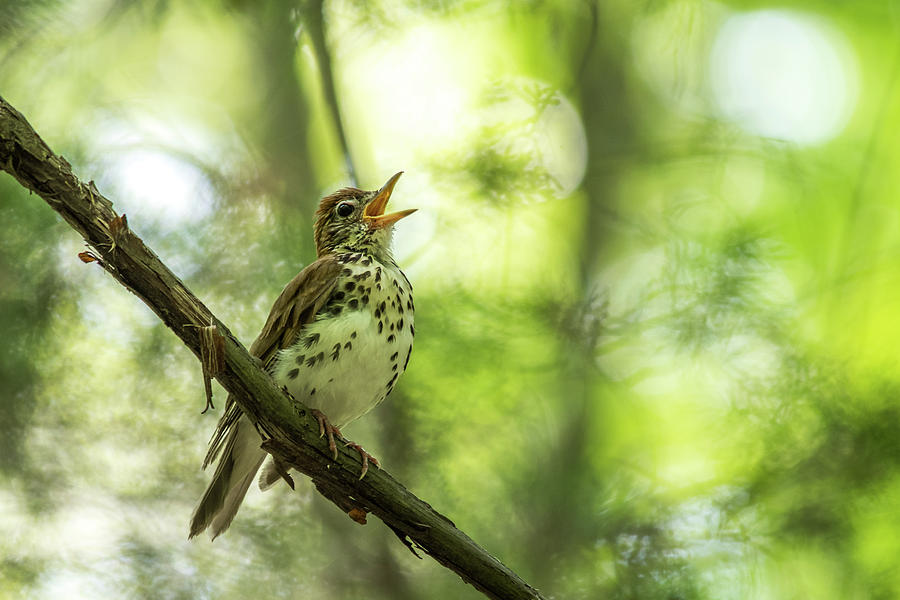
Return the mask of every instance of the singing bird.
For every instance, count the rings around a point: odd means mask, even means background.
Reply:
[[[381,189],[372,192],[348,187],[323,198],[317,210],[314,234],[318,258],[290,281],[275,302],[264,328],[249,350],[280,385],[313,410],[336,458],[335,435],[343,440],[339,429],[372,409],[389,395],[410,360],[414,335],[414,308],[411,284],[392,258],[391,243],[394,224],[417,209],[383,213],[401,172],[393,175]],[[203,465],[204,469],[219,456],[214,475],[193,516],[190,528],[190,538],[208,529],[213,540],[229,527],[267,454],[261,447],[261,436],[231,397],[212,437]],[[286,471],[270,457],[259,478],[260,489],[268,489]],[[373,458],[357,444],[347,443],[362,455],[362,478]]]

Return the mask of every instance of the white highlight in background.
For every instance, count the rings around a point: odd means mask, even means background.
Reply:
[[[174,229],[186,222],[193,222],[208,216],[213,209],[212,191],[204,175],[195,167],[165,153],[149,150],[137,149],[119,154],[111,165],[111,173],[116,187],[123,197],[120,205],[129,207],[129,216],[149,218],[166,228]]]
[[[856,100],[856,69],[849,46],[843,37],[822,19],[787,11],[765,10],[733,16],[726,21],[718,33],[711,55],[711,76],[714,97],[724,116],[754,134],[806,144],[822,143],[837,135],[846,124]]]

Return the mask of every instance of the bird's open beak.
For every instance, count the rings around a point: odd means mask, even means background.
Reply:
[[[392,176],[378,192],[376,196],[367,204],[364,210],[364,219],[374,228],[382,228],[393,224],[416,211],[418,209],[409,209],[388,214],[383,214],[392,193],[394,187],[397,181],[403,172],[401,171]]]

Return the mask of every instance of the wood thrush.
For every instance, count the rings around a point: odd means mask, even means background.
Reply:
[[[336,458],[335,435],[341,438],[339,428],[361,416],[385,399],[409,363],[414,335],[414,309],[411,285],[393,259],[390,248],[393,225],[416,209],[383,214],[401,171],[390,178],[379,191],[344,188],[324,198],[318,208],[314,232],[318,258],[290,281],[274,304],[264,328],[249,350],[295,398],[312,408]],[[260,448],[261,440],[255,428],[230,396],[204,461],[204,469],[221,454],[212,479],[192,517],[190,538],[209,528],[213,539],[228,528],[267,453]],[[267,489],[287,472],[270,458],[259,479],[260,488]],[[369,461],[378,463],[357,444],[347,443],[361,453],[364,477]]]

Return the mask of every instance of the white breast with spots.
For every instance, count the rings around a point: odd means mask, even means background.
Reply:
[[[408,363],[414,337],[413,306],[407,281],[399,270],[381,266],[378,283],[374,280],[377,263],[365,267],[354,264],[347,265],[351,274],[342,276],[335,293],[346,289],[345,285],[352,281],[353,294],[345,291],[340,301],[334,301],[330,312],[327,304],[315,321],[306,326],[293,346],[280,352],[273,370],[274,379],[300,401],[323,412],[336,427],[341,427],[368,412],[388,395]],[[362,302],[361,288],[366,291],[366,303]],[[338,314],[334,314],[334,307],[343,305]],[[360,276],[366,272],[371,273],[367,279]],[[351,297],[357,301],[350,304]]]

